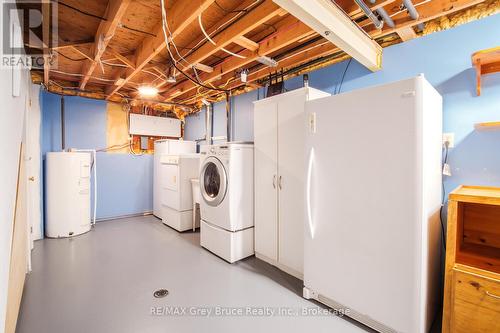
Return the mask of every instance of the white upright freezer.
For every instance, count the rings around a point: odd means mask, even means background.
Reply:
[[[428,332],[434,318],[439,300],[439,272],[441,180],[442,115],[442,97],[421,75],[414,78],[306,102],[307,127],[306,206],[304,252],[304,297],[318,300],[333,308],[346,310],[347,315],[381,332],[398,332],[419,333]]]

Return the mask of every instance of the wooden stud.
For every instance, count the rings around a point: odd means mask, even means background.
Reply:
[[[120,54],[114,50],[112,50],[112,53],[114,57],[126,65],[130,68],[135,69],[135,64],[134,60]],[[132,56],[131,58],[133,58]]]
[[[131,2],[131,0],[109,0],[109,2],[106,11],[106,21],[101,21],[97,30],[94,44],[92,48],[93,60],[85,61],[82,67],[82,73],[84,76],[80,83],[80,89],[83,90],[89,80],[106,49],[106,48],[114,34],[127,8]]]
[[[396,31],[399,36],[402,39],[400,40],[407,41],[413,39],[417,37],[417,35],[412,27],[406,27]]]
[[[201,63],[196,63],[192,65],[197,69],[207,73],[212,73],[214,69],[211,66],[205,65]]]
[[[235,43],[251,51],[255,51],[258,49],[259,45],[259,44],[249,39],[244,36],[240,36],[234,40]]]
[[[74,51],[78,53],[89,60],[89,61],[93,61],[93,59],[88,55],[84,52],[78,49],[77,47],[73,46],[69,46],[69,48],[70,48]]]

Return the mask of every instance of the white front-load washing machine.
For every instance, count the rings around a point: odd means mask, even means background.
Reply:
[[[254,249],[253,180],[253,144],[247,143],[228,143],[209,147],[200,167],[200,188],[202,200],[200,205],[201,219],[201,230],[200,241],[202,246],[230,263],[234,262],[254,254]]]

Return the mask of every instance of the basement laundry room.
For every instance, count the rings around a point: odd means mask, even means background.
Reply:
[[[0,328],[6,333],[308,332],[500,333],[500,0],[1,0],[0,125],[2,157],[0,179]]]

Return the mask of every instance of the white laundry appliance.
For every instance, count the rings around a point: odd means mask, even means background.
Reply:
[[[439,291],[440,225],[439,216],[441,201],[442,97],[421,75],[410,79],[327,97],[306,102],[307,125],[306,146],[307,162],[304,178],[306,182],[306,227],[304,243],[304,297],[314,299],[337,309],[349,309],[347,315],[380,332],[424,333],[429,331],[437,309]]]
[[[55,238],[76,236],[91,230],[91,171],[92,165],[91,154],[84,152],[49,152],[46,156],[46,176],[45,180],[46,196],[46,219],[45,232],[47,237]],[[95,154],[93,163],[95,164]]]
[[[156,140],[154,144],[153,189],[153,213],[157,218],[162,218],[162,200],[161,177],[160,173],[161,165],[161,156],[165,154],[185,154],[196,153],[196,142],[190,141],[167,139],[160,140]]]
[[[200,206],[201,216],[201,230],[200,241],[202,246],[230,263],[234,262],[254,254],[254,250],[253,179],[253,144],[243,143],[227,143],[220,145],[214,145],[209,148],[201,165],[200,180],[200,189],[202,198]]]
[[[162,196],[162,222],[178,231],[184,231],[192,229],[193,201],[193,196],[191,183],[191,179],[199,177],[199,154],[195,154],[173,155],[165,154],[161,156],[161,182],[163,195]]]

